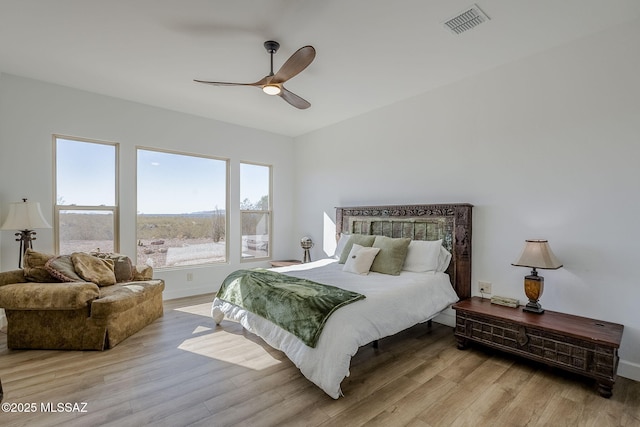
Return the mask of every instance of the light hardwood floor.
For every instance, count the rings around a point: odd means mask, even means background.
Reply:
[[[361,348],[352,361],[351,376],[341,383],[345,397],[333,400],[304,378],[289,360],[235,323],[226,320],[217,328],[209,316],[212,294],[165,302],[165,316],[110,350],[102,352],[28,351],[9,351],[6,347],[6,335],[0,333],[0,375],[4,388],[4,404],[36,404],[37,411],[30,413],[0,413],[0,426],[99,426],[180,426],[184,425],[223,426],[245,425],[250,426],[525,426],[640,426],[640,383],[619,377],[610,400],[596,394],[593,381],[478,347],[457,351],[451,328],[434,323],[433,328],[421,325],[380,341],[379,350],[368,346]],[[40,405],[86,402],[85,413],[43,412]]]

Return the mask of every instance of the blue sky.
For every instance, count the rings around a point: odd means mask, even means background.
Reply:
[[[150,214],[161,213],[187,213],[203,211],[211,211],[215,209],[225,209],[226,169],[226,161],[202,157],[198,157],[148,150],[138,150],[138,184],[137,209],[138,213]]]
[[[226,171],[227,162],[223,160],[141,149],[137,153],[137,212],[147,214],[176,214],[225,209]],[[64,204],[89,205],[113,205],[115,197],[114,181],[115,173],[115,146],[107,144],[89,144],[71,140],[57,139],[57,197],[62,199]],[[241,178],[242,192],[240,200],[248,198],[254,203],[269,191],[268,168],[249,164],[241,164]]]
[[[115,173],[115,149],[114,145],[98,144],[89,144],[66,140],[58,139],[56,145],[57,199],[58,203],[81,205],[113,205],[115,201],[115,189],[114,185]]]

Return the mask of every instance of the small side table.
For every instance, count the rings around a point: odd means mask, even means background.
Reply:
[[[619,359],[618,352],[623,332],[623,325],[546,310],[543,315],[525,312],[520,308],[512,308],[493,304],[488,300],[474,297],[456,303],[452,307],[456,312],[456,320],[455,335],[459,349],[465,349],[470,341],[514,354],[595,379],[597,383],[600,396],[611,397]]]
[[[298,260],[273,260],[275,261],[270,261],[271,266],[274,267],[284,267],[294,265],[302,264],[302,261]]]

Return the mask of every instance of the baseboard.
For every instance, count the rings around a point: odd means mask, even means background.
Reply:
[[[635,363],[623,360],[620,360],[619,363],[617,373],[618,376],[630,379],[636,381],[640,381],[640,364]]]
[[[202,286],[196,286],[188,288],[172,289],[167,289],[166,286],[163,295],[163,299],[168,300],[187,297],[208,294],[213,294],[210,283]],[[213,301],[213,296],[210,300]]]
[[[433,319],[435,322],[446,325],[446,326],[455,327],[455,311],[454,311],[450,309],[445,311],[444,311],[439,314],[435,317]]]

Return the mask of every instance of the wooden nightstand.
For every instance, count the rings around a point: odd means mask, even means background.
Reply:
[[[492,304],[488,300],[474,297],[454,304],[452,308],[456,311],[456,322],[455,335],[459,349],[465,349],[470,341],[478,343],[589,377],[594,378],[598,386],[598,392],[604,397],[611,397],[619,359],[618,352],[623,331],[623,325],[550,311],[540,314],[527,313],[520,308],[513,308]]]
[[[274,267],[284,267],[294,265],[301,264],[302,262],[298,260],[273,260],[275,261],[270,261],[271,266]]]

